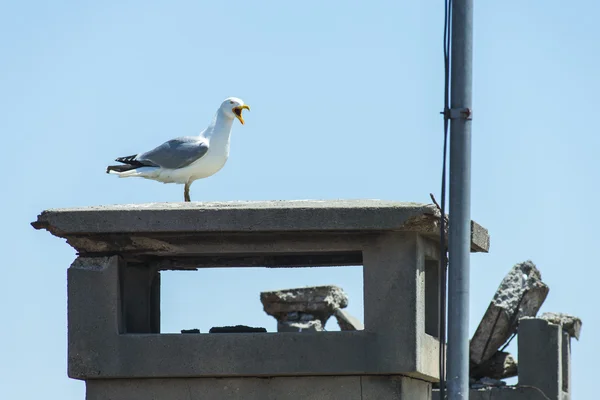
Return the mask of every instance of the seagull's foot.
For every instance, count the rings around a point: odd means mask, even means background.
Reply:
[[[184,200],[185,202],[189,202],[191,201],[190,196],[189,189],[190,191],[190,184],[188,183],[186,183],[184,187]]]

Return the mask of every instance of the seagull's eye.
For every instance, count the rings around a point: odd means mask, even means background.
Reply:
[[[231,104],[234,104],[234,102],[232,101],[228,102]]]

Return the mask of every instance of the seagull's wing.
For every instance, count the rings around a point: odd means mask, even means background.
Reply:
[[[195,137],[182,137],[167,141],[154,149],[136,156],[135,160],[145,165],[152,166],[156,166],[169,169],[177,169],[185,167],[204,156],[207,152],[209,147],[207,143]]]

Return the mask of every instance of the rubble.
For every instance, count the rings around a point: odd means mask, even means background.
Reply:
[[[471,378],[477,379],[488,378],[496,379],[498,380],[513,377],[518,375],[518,363],[510,353],[497,351],[490,359],[478,365],[474,364],[471,366],[470,373]]]
[[[535,317],[549,292],[549,287],[542,282],[540,272],[531,261],[525,261],[514,266],[501,283],[475,333],[470,344],[470,357],[472,362],[477,365],[489,360],[517,329],[519,319],[523,317]]]
[[[348,306],[348,297],[340,287],[331,285],[327,286],[318,286],[262,292],[259,296],[265,312],[281,322],[286,321],[309,321],[318,319],[324,327],[328,320],[338,308],[344,308]]]
[[[324,331],[327,320],[334,315],[342,331],[364,330],[363,324],[357,319],[342,309],[348,306],[348,297],[342,289],[333,285],[298,288],[265,292],[260,293],[260,298],[265,312],[278,320],[277,332],[315,332]]]
[[[539,318],[544,319],[551,323],[558,325],[561,325],[563,330],[567,332],[570,336],[576,338],[578,341],[579,339],[582,326],[582,322],[580,318],[568,314],[560,313],[544,312]]]

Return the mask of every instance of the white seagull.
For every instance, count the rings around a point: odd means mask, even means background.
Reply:
[[[251,110],[240,98],[231,97],[224,100],[217,111],[210,125],[197,136],[180,137],[168,141],[148,152],[118,158],[114,160],[123,164],[108,166],[106,172],[117,175],[121,178],[132,177],[140,177],[166,183],[184,184],[184,202],[190,202],[189,190],[193,181],[211,176],[218,172],[225,164],[229,156],[231,130],[235,117],[244,125],[242,114],[243,109]]]

